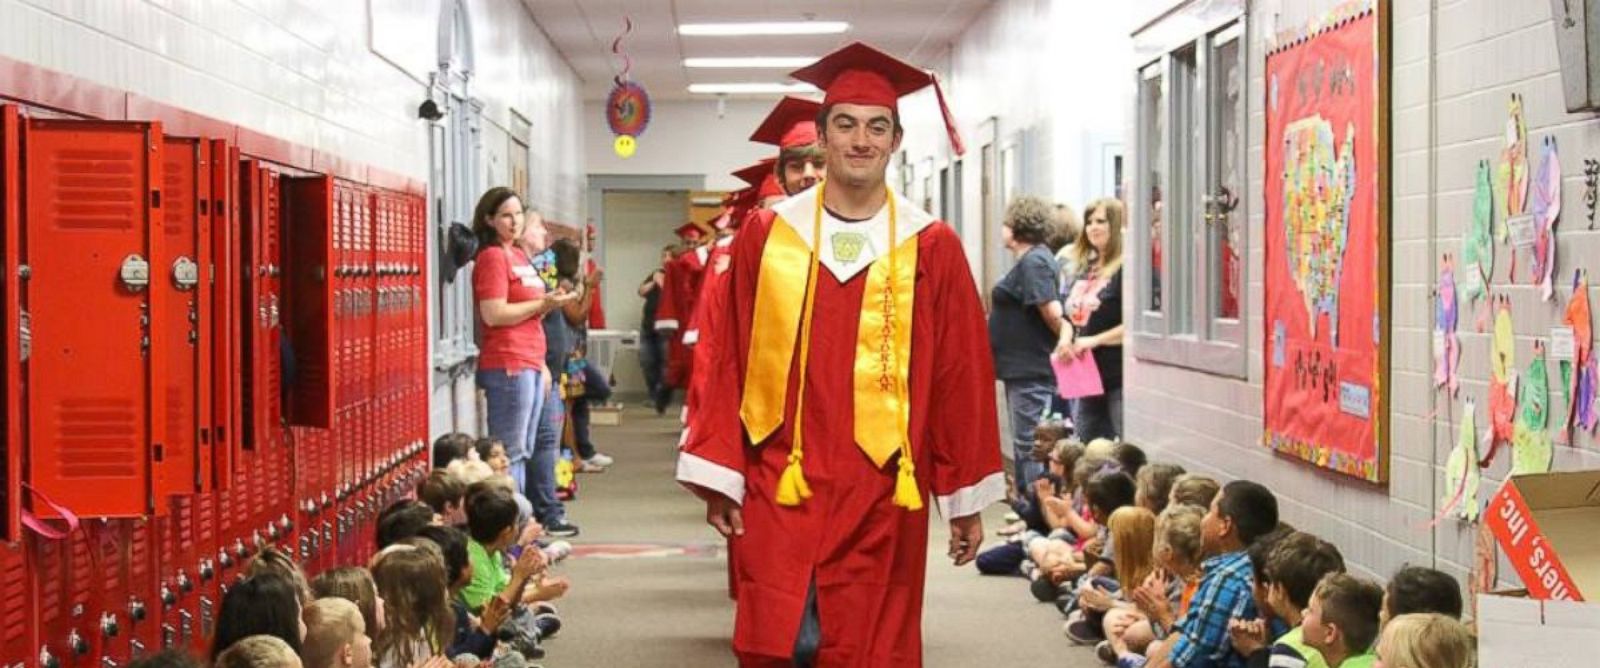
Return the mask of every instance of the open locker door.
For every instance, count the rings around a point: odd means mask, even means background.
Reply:
[[[166,137],[163,159],[163,206],[161,232],[162,246],[152,265],[151,289],[163,291],[165,304],[155,317],[167,327],[166,347],[156,357],[165,370],[166,414],[158,417],[159,430],[165,433],[166,457],[163,463],[175,494],[199,493],[209,488],[211,477],[211,435],[208,423],[211,407],[212,368],[210,327],[212,287],[208,278],[212,271],[210,259],[211,195],[211,142],[201,138]]]
[[[333,272],[334,184],[332,176],[320,175],[304,177],[284,177],[281,182],[284,253],[283,289],[285,294],[287,336],[293,352],[294,373],[286,393],[285,415],[289,424],[331,429],[336,410],[335,403],[334,280]]]
[[[234,468],[234,455],[240,441],[241,391],[240,344],[240,273],[242,269],[240,256],[238,183],[239,173],[238,150],[223,140],[211,140],[211,185],[211,254],[213,270],[208,277],[211,286],[212,408],[209,426],[212,444],[211,489],[226,489],[231,483]]]
[[[23,452],[25,435],[21,371],[27,344],[25,321],[21,308],[19,280],[0,280],[0,306],[3,310],[4,346],[0,356],[5,382],[0,394],[3,398],[4,433],[0,437],[0,455],[4,466],[0,473],[0,542],[15,543],[23,536],[20,519]],[[20,240],[21,216],[21,171],[20,116],[16,106],[4,105],[0,107],[0,254],[3,258],[3,276],[18,276],[21,254]]]
[[[159,123],[28,119],[22,121],[23,234],[27,242],[21,303],[30,316],[31,345],[22,381],[27,390],[28,470],[33,514],[47,518],[61,516],[48,500],[87,517],[137,517],[164,509],[152,501],[175,487],[165,476],[165,435],[152,418],[166,415],[165,373],[158,356],[166,350],[163,291],[154,288],[151,258],[160,257],[162,135]]]

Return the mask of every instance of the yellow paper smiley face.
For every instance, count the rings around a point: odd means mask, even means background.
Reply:
[[[613,149],[617,156],[625,159],[631,157],[635,152],[637,147],[636,140],[632,135],[618,135],[614,141]]]

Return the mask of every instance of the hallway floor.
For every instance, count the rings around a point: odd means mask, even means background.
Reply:
[[[548,644],[547,666],[595,668],[735,666],[728,644],[733,625],[733,604],[726,594],[726,564],[719,537],[704,522],[703,505],[672,480],[678,433],[675,411],[662,419],[643,408],[629,408],[620,427],[596,427],[595,438],[601,449],[618,460],[609,472],[580,476],[579,498],[568,511],[584,530],[573,557],[556,568],[573,581],[572,591],[559,604],[565,624],[561,635]],[[932,530],[924,627],[926,665],[930,668],[967,668],[984,665],[1093,667],[1101,665],[1087,648],[1074,647],[1061,635],[1061,617],[1052,607],[1033,602],[1024,579],[981,577],[969,566],[957,570],[944,556],[947,527],[935,518]],[[998,505],[985,514],[986,546],[992,545],[1002,510]]]

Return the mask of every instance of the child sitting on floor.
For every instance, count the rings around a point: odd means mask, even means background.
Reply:
[[[1434,613],[1413,613],[1396,616],[1384,629],[1376,653],[1379,661],[1387,668],[1473,668],[1477,665],[1476,642],[1470,630],[1463,624],[1450,616]]]
[[[1378,634],[1384,588],[1373,582],[1342,573],[1327,575],[1318,586],[1305,613],[1303,623],[1305,643],[1320,652],[1329,668],[1366,668],[1374,665],[1377,657],[1371,651]]]
[[[1250,667],[1328,668],[1321,653],[1304,642],[1302,616],[1316,587],[1327,575],[1344,572],[1344,562],[1337,548],[1309,533],[1293,532],[1278,541],[1264,561],[1255,571],[1255,579],[1265,591],[1265,606],[1290,629],[1267,646],[1269,633],[1267,624],[1261,619],[1250,621],[1237,620],[1230,624],[1230,633],[1235,649],[1247,657]]]

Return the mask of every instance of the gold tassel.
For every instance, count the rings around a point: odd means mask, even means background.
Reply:
[[[909,456],[909,448],[902,450],[902,455],[899,461],[899,469],[895,488],[894,503],[913,512],[921,510],[924,504],[923,499],[914,474],[914,466]]]
[[[798,506],[802,501],[810,498],[812,494],[808,484],[805,480],[801,464],[801,456],[799,452],[793,452],[788,456],[789,464],[781,475],[776,494],[776,500],[778,504],[786,506]]]

